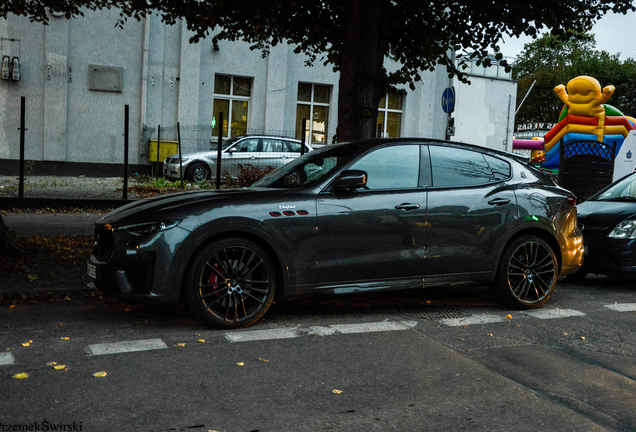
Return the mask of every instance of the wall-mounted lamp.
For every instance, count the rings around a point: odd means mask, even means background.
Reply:
[[[12,77],[13,81],[19,81],[21,76],[19,58],[17,57],[13,57],[11,61],[12,71]]]
[[[0,78],[3,80],[8,80],[10,75],[10,60],[9,56],[5,56],[2,58],[2,62],[0,72]]]

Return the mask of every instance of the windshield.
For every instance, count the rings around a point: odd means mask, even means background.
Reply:
[[[252,185],[251,187],[282,188],[287,189],[300,187],[310,185],[321,180],[333,170],[338,167],[352,155],[360,149],[363,145],[349,144],[339,144],[335,145],[330,145],[321,149],[314,150],[294,160],[288,164],[274,171]]]
[[[600,201],[632,201],[636,200],[636,174],[633,174],[626,177],[615,184],[600,192],[589,200]]]

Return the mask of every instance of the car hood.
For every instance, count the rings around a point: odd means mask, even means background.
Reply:
[[[208,151],[204,151],[189,153],[185,153],[181,155],[182,159],[186,159],[211,158],[216,158],[217,156],[217,150],[206,150]],[[176,153],[178,154],[173,154],[166,157],[168,158],[178,158],[180,154]]]
[[[95,223],[101,225],[109,224],[115,227],[119,226],[163,220],[167,218],[180,218],[180,215],[186,215],[192,213],[200,213],[202,208],[209,209],[214,207],[229,199],[240,199],[244,201],[270,199],[288,194],[289,189],[247,188],[239,189],[213,190],[177,193],[156,197],[143,199],[123,206],[109,213]],[[191,211],[195,206],[196,212]]]
[[[636,214],[636,203],[632,202],[604,201],[587,201],[577,205],[577,213],[579,222],[589,225],[603,225],[612,228],[620,222],[633,216]]]

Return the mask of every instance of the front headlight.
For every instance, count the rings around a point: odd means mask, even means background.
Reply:
[[[626,220],[619,223],[612,231],[608,237],[612,238],[623,239],[636,239],[636,220]]]
[[[168,230],[177,226],[182,220],[167,220],[165,221],[152,222],[130,225],[120,227],[116,227],[115,230],[124,230],[137,235],[147,234],[159,232]]]

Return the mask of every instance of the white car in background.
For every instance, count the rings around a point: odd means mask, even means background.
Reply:
[[[270,167],[277,168],[282,166],[301,155],[301,141],[296,139],[280,137],[251,135],[235,137],[223,141],[222,146],[221,168],[223,172],[228,171],[231,177],[237,177],[240,171],[239,165],[245,166],[250,165],[263,169]],[[183,169],[185,180],[201,183],[216,175],[216,161],[218,151],[216,147],[209,150],[198,152],[182,154],[180,163],[178,154],[170,155],[164,160],[163,169],[163,176],[174,178],[181,178],[181,169]],[[305,154],[313,149],[305,143]]]

